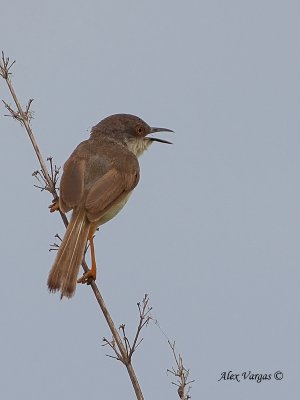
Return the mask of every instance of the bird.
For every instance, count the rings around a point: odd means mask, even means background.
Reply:
[[[140,168],[138,159],[147,148],[154,142],[172,144],[168,141],[148,135],[158,132],[173,132],[172,129],[152,127],[135,115],[127,114],[114,114],[103,119],[91,129],[90,137],[78,145],[64,164],[59,190],[59,198],[50,208],[51,213],[59,208],[61,212],[66,213],[72,210],[72,215],[50,271],[47,283],[50,292],[60,292],[61,298],[65,297],[70,298],[74,295],[77,283],[89,283],[96,278],[96,258],[93,238],[96,230],[101,226],[113,218],[122,210],[140,179]],[[77,279],[86,248],[87,242],[89,240],[91,256],[91,267],[81,278]]]

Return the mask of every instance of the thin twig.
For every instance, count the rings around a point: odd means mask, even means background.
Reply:
[[[152,307],[149,307],[148,302],[149,304],[149,297],[146,293],[142,301],[142,307],[140,303],[137,303],[137,304],[139,311],[139,318],[140,318],[136,333],[131,350],[129,356],[131,359],[132,355],[143,339],[139,341],[138,341],[140,333],[144,326],[148,325],[148,324],[152,318],[151,314]]]
[[[14,89],[10,78],[11,74],[11,68],[15,62],[14,60],[11,64],[8,56],[7,59],[2,51],[2,56],[0,62],[0,74],[6,82],[6,83],[17,108],[17,111],[13,110],[11,106],[4,102],[5,106],[10,113],[10,116],[19,121],[25,128],[36,154],[41,168],[40,175],[37,172],[35,176],[39,176],[45,183],[44,189],[50,192],[55,200],[59,199],[55,185],[59,173],[51,168],[52,158],[50,162],[51,176],[49,173],[36,141],[32,130],[30,124],[32,117],[32,112],[29,110],[32,103],[32,99],[30,99],[24,111],[21,106]],[[94,293],[96,299],[110,329],[121,357],[125,360],[127,356],[127,353],[119,334],[109,313],[102,296],[94,280],[90,285]],[[144,398],[137,377],[131,363],[131,359],[125,364],[137,398],[137,400],[143,400]],[[68,220],[65,214],[58,210],[66,228],[68,224]],[[85,260],[82,261],[82,266],[85,272],[89,270]]]
[[[172,384],[178,387],[177,393],[181,400],[188,400],[192,398],[189,394],[191,388],[191,384],[195,380],[187,381],[189,374],[190,370],[185,368],[183,364],[183,360],[180,354],[177,355],[175,347],[175,341],[172,343],[169,338],[165,332],[161,327],[158,320],[154,320],[156,325],[162,334],[166,339],[172,351],[173,356],[175,360],[176,366],[176,370],[173,366],[172,369],[168,369],[166,370],[177,378],[177,382],[172,382]]]
[[[47,168],[40,151],[35,139],[34,135],[30,126],[30,122],[31,118],[29,110],[31,104],[33,100],[31,98],[29,101],[25,111],[24,112],[22,108],[14,90],[10,77],[11,73],[9,72],[11,68],[15,61],[10,64],[9,57],[5,58],[3,51],[2,53],[2,57],[0,69],[0,74],[5,80],[12,97],[17,108],[17,112],[12,110],[10,106],[6,108],[11,112],[12,117],[20,121],[25,128],[33,146],[48,185],[48,189],[53,195],[55,191],[55,187],[53,187],[53,183],[49,174]],[[5,106],[8,104],[4,102]]]
[[[143,341],[143,338],[139,339],[140,334],[143,327],[147,325],[152,318],[150,314],[152,307],[149,307],[148,302],[149,304],[149,297],[146,293],[142,301],[142,307],[141,303],[137,303],[139,311],[139,321],[134,339],[131,345],[126,333],[125,324],[120,324],[119,329],[122,333],[123,344],[125,347],[125,354],[119,354],[115,345],[114,338],[110,341],[103,337],[104,346],[108,344],[117,356],[112,358],[116,358],[120,361],[126,366],[131,363],[132,356],[141,342]],[[107,356],[111,357],[110,355]]]
[[[122,361],[122,357],[120,353],[118,351],[116,347],[115,340],[113,339],[110,341],[108,341],[104,336],[103,341],[104,342],[103,346],[109,345],[107,346],[111,347],[111,349],[115,352],[116,356],[114,356],[107,354],[105,355],[111,358],[117,359],[118,361]]]
[[[172,344],[168,339],[168,343],[172,350],[173,356],[175,360],[176,364],[176,368],[172,367],[172,369],[167,371],[172,374],[177,378],[177,382],[172,382],[172,384],[176,385],[178,388],[177,392],[180,399],[183,400],[187,400],[192,398],[189,394],[189,393],[191,389],[191,385],[194,381],[195,380],[188,381],[189,371],[189,370],[184,367],[182,358],[180,354],[177,355],[175,348],[175,340]]]

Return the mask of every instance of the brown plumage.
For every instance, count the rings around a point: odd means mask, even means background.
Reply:
[[[139,164],[137,158],[153,141],[169,142],[146,136],[151,133],[170,129],[152,128],[139,118],[135,116],[126,114],[118,114],[106,118],[93,128],[89,139],[79,144],[64,165],[60,186],[59,208],[64,212],[73,211],[71,219],[48,277],[48,287],[51,292],[60,291],[62,296],[70,297],[75,293],[77,277],[88,238],[93,250],[93,236],[96,228],[113,218],[123,207],[126,203],[130,194],[139,181]],[[83,276],[81,282],[86,283],[88,278],[96,279],[96,269],[95,258],[92,251],[92,270]]]
[[[49,290],[53,292],[61,290],[61,296],[71,297],[76,289],[76,284],[79,267],[83,258],[85,247],[87,240],[90,227],[90,223],[86,217],[83,210],[74,210],[69,224],[66,231],[62,242],[57,253],[56,258],[49,275],[48,282]]]

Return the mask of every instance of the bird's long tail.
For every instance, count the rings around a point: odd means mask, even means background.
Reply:
[[[58,251],[53,265],[50,271],[48,279],[48,287],[51,292],[61,291],[61,297],[65,296],[69,298],[72,297],[76,289],[77,278],[80,266],[82,261],[90,227],[90,223],[85,214],[84,210],[74,210],[70,221]]]

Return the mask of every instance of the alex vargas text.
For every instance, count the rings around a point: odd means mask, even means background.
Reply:
[[[254,380],[258,383],[265,381],[271,380],[272,376],[272,374],[252,373],[252,371],[245,371],[241,373],[233,373],[233,371],[225,371],[221,373],[221,378],[217,380],[219,381],[224,380],[228,380],[240,382],[242,380],[249,380],[254,381]]]

